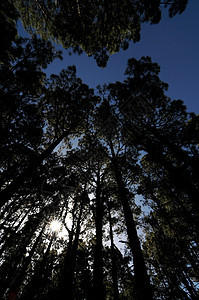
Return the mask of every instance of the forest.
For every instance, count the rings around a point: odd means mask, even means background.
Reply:
[[[182,100],[173,100],[165,94],[169,85],[160,79],[160,66],[147,55],[138,59],[128,58],[124,80],[99,86],[95,91],[77,77],[76,66],[68,66],[59,73],[46,76],[47,66],[56,59],[62,59],[62,53],[56,49],[55,43],[61,43],[64,48],[79,54],[83,52],[94,58],[98,67],[106,67],[110,55],[128,47],[130,42],[139,42],[142,23],[156,24],[160,21],[162,9],[168,9],[170,18],[186,10],[187,0],[172,0],[168,1],[152,0],[99,1],[87,0],[0,0],[1,49],[0,54],[0,130],[1,134],[0,159],[0,299],[5,300],[151,300],[195,300],[199,298],[199,114],[188,112]],[[17,25],[20,19],[30,38],[20,36]]]

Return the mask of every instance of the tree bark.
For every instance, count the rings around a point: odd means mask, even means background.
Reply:
[[[93,299],[100,300],[104,300],[105,298],[105,289],[103,283],[103,255],[102,248],[103,250],[102,239],[103,235],[102,231],[103,221],[103,206],[101,192],[101,191],[100,175],[98,171],[97,177],[96,198],[95,200],[96,204],[95,214],[96,238],[96,243],[94,249],[94,260],[93,281],[93,288],[92,295]]]
[[[84,195],[82,195],[82,199],[79,213],[77,221],[76,229],[75,234],[73,229],[72,230],[68,248],[68,250],[65,257],[64,266],[63,272],[60,284],[59,295],[60,299],[68,299],[73,300],[75,297],[74,276],[76,267],[77,253],[79,238],[81,227],[81,222],[84,205],[85,202]],[[73,242],[73,236],[75,235],[74,240]],[[75,207],[78,206],[76,202]],[[75,210],[73,214],[74,216],[75,212]]]
[[[133,255],[134,271],[136,289],[138,294],[137,299],[142,300],[153,300],[153,295],[152,288],[150,284],[150,280],[147,271],[139,239],[138,237],[135,223],[129,203],[124,182],[122,178],[122,175],[119,168],[111,140],[110,142],[110,146],[112,157],[112,163],[118,188],[118,192],[119,196],[123,209],[127,230],[128,239],[129,241],[129,245]]]
[[[111,247],[111,251],[112,269],[112,276],[113,284],[114,296],[114,300],[119,300],[118,280],[117,271],[116,257],[114,241],[113,235],[112,222],[110,206],[109,199],[107,204],[108,208],[108,213],[109,223],[110,233]]]

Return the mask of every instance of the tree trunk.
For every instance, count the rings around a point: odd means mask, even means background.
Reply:
[[[108,208],[108,212],[109,222],[110,233],[111,247],[111,251],[112,269],[112,276],[113,284],[114,296],[114,300],[119,300],[118,282],[117,273],[116,255],[115,250],[114,240],[113,235],[112,222],[110,206],[109,199],[107,204]]]
[[[102,231],[103,221],[103,206],[101,194],[101,190],[100,175],[98,171],[97,178],[96,196],[95,200],[96,204],[95,213],[96,239],[96,243],[94,249],[94,260],[93,281],[93,290],[92,295],[93,299],[98,300],[104,300],[105,298],[105,291],[103,283],[103,255],[102,248],[103,250],[102,239],[103,235]]]
[[[39,156],[29,163],[28,167],[19,175],[17,176],[15,180],[8,185],[5,189],[0,192],[0,199],[1,199],[0,203],[0,207],[1,207],[12,197],[14,193],[18,192],[23,185],[24,183],[27,179],[32,179],[35,175],[36,177],[36,172],[34,175],[34,173],[37,169],[42,163],[52,152],[59,144],[71,131],[71,129],[69,129],[69,130],[65,132],[58,138],[45,150]]]
[[[121,172],[120,172],[116,157],[114,151],[113,146],[111,141],[110,146],[112,157],[112,162],[115,174],[115,176],[118,188],[118,192],[123,209],[127,230],[128,239],[130,248],[132,252],[133,256],[134,269],[135,283],[138,295],[137,298],[140,300],[149,300],[153,299],[153,295],[152,288],[150,284],[150,280],[147,271],[141,247],[132,213],[129,203],[126,191],[125,185],[123,181]]]
[[[14,231],[13,229],[12,232],[11,231],[9,238],[6,233],[5,236],[1,239],[1,243],[5,242],[4,243],[1,248],[0,251],[0,258],[1,256],[6,248],[6,247],[11,246],[12,246],[15,241],[16,236],[16,232],[20,227],[23,222],[28,215],[31,209],[29,209],[27,213],[23,216],[23,218],[19,221],[18,222],[17,226],[14,227]]]
[[[24,300],[28,299],[30,300],[35,299],[35,295],[37,297],[43,297],[41,296],[42,292],[44,298],[46,288],[48,284],[49,278],[49,274],[53,271],[49,268],[52,268],[52,264],[53,263],[48,260],[52,244],[56,237],[56,233],[52,233],[49,243],[45,252],[42,259],[38,261],[34,270],[34,273],[30,280],[24,289],[25,291],[21,297],[20,299]]]
[[[15,269],[11,269],[13,270],[8,274],[8,276],[6,279],[5,288],[4,286],[4,291],[2,291],[2,295],[1,295],[2,297],[8,287],[10,287],[10,293],[15,293],[16,295],[26,275],[26,271],[31,261],[31,259],[39,243],[40,241],[41,243],[41,237],[44,231],[45,225],[46,224],[44,224],[31,249],[29,256],[25,257],[24,257],[22,252],[21,254],[23,257],[20,256],[20,258],[24,259],[22,261],[22,266],[18,268],[17,268],[19,261],[20,260],[17,261],[15,265]],[[14,271],[14,275],[13,273]]]
[[[83,210],[84,204],[85,202],[84,195],[82,195],[82,199],[78,218],[76,228],[74,242],[73,239],[74,233],[74,229],[71,230],[71,236],[69,242],[68,250],[65,257],[64,266],[63,272],[60,284],[59,295],[60,299],[68,299],[73,300],[74,298],[75,289],[74,284],[74,277],[76,265],[77,255],[77,253],[79,238],[81,227],[81,221]],[[78,203],[75,203],[74,207],[76,207]],[[74,215],[75,214],[75,210],[74,209],[73,214]]]

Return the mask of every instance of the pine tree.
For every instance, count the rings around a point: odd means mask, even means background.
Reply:
[[[15,0],[14,3],[19,11],[25,28],[31,32],[35,32],[46,38],[53,38],[54,40],[62,43],[63,47],[67,49],[72,47],[73,51],[80,53],[84,50],[89,56],[94,56],[97,62],[100,67],[105,67],[110,54],[117,52],[121,49],[127,50],[130,41],[136,42],[140,40],[140,32],[142,23],[147,22],[154,24],[159,22],[161,18],[161,9],[165,7],[169,7],[169,13],[170,17],[185,10],[188,0],[181,0],[166,1],[162,3],[158,0],[125,1],[121,3],[117,1],[105,1],[101,3],[94,1],[74,1],[66,2],[62,0],[56,1],[50,1],[44,2],[40,0],[33,1],[31,0],[22,0],[24,1]]]

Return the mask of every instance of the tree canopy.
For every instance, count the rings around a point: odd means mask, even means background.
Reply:
[[[81,53],[84,50],[89,56],[93,56],[100,67],[105,67],[109,58],[109,55],[119,51],[121,49],[127,50],[130,41],[137,42],[140,40],[140,33],[141,27],[144,22],[148,22],[151,24],[155,24],[159,22],[161,18],[161,12],[163,8],[168,8],[170,17],[183,12],[189,0],[175,0],[162,2],[159,0],[148,0],[134,1],[130,0],[122,1],[99,1],[75,0],[71,1],[57,0],[44,1],[38,0],[13,0],[21,15],[21,19],[25,27],[30,32],[34,32],[38,33],[45,38],[52,38],[57,42],[61,43],[65,49],[72,48],[73,51]]]
[[[77,76],[75,66],[70,66],[57,74],[46,75],[46,68],[56,58],[61,58],[61,53],[55,50],[50,41],[34,36],[29,39],[24,39],[18,36],[15,29],[17,16],[15,8],[9,0],[2,8],[6,30],[10,33],[1,56],[0,73],[0,99],[1,103],[0,124],[1,135],[0,160],[0,299],[32,299],[53,300],[57,298],[73,300],[108,300],[133,299],[137,300],[180,299],[191,300],[199,298],[198,232],[199,204],[199,173],[199,116],[188,112],[182,100],[173,100],[166,96],[167,84],[159,78],[160,67],[147,56],[139,59],[132,58],[128,60],[124,81],[107,84],[94,91]],[[183,11],[186,1],[166,1],[163,5],[169,5],[171,15]],[[155,7],[149,15],[142,11],[142,21],[155,22]],[[77,14],[81,17],[83,2],[77,1],[66,4],[77,5]],[[51,5],[51,2],[24,2],[29,5]],[[140,1],[140,9],[144,4],[149,7],[150,1]],[[60,0],[52,5],[64,5]],[[154,1],[159,9],[160,1]],[[85,5],[92,5],[89,1]]]

